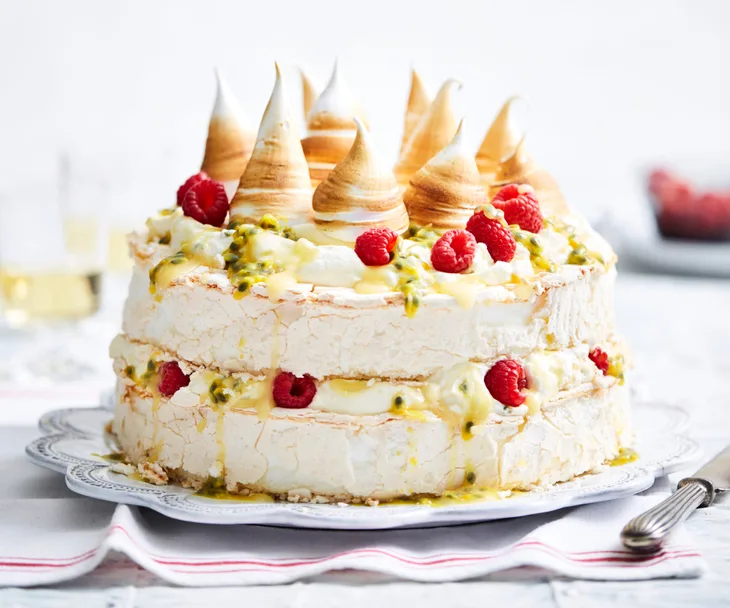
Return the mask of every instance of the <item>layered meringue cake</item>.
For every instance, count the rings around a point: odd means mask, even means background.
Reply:
[[[144,229],[128,237],[135,267],[124,311],[123,331],[110,345],[117,381],[114,431],[126,463],[115,468],[157,484],[178,483],[208,495],[220,492],[290,501],[376,503],[397,499],[535,489],[566,481],[625,456],[632,442],[623,348],[614,331],[613,299],[616,257],[610,247],[581,216],[571,211],[553,178],[532,158],[510,121],[513,99],[502,108],[476,154],[464,144],[465,124],[453,113],[452,98],[461,85],[448,80],[431,101],[418,75],[413,75],[400,158],[393,169],[374,150],[361,106],[337,69],[317,100],[311,87],[305,96],[307,132],[300,134],[301,110],[290,107],[283,77],[277,65],[273,92],[253,141],[228,86],[220,82],[202,169],[178,188],[177,203],[150,217]]]

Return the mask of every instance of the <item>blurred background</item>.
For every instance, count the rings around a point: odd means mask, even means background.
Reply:
[[[141,224],[152,211],[169,205],[179,184],[199,167],[215,91],[213,66],[221,66],[252,124],[257,125],[273,84],[273,61],[280,61],[298,96],[298,66],[304,69],[321,92],[337,56],[350,87],[363,99],[377,147],[389,161],[396,161],[412,65],[418,68],[432,95],[446,78],[455,77],[465,85],[457,97],[474,150],[505,98],[518,93],[530,102],[528,148],[556,177],[571,204],[605,229],[611,238],[647,245],[634,256],[667,259],[656,240],[646,191],[648,170],[675,166],[683,176],[728,184],[730,151],[730,2],[719,0],[510,1],[401,2],[374,0],[365,3],[280,1],[274,4],[227,0],[201,0],[100,2],[96,0],[0,0],[0,269],[4,291],[4,333],[0,333],[0,354],[13,363],[0,372],[0,397],[38,390],[38,365],[50,382],[62,377],[86,397],[90,377],[101,386],[108,385],[106,345],[119,326],[119,314],[125,289],[124,233]],[[35,287],[8,273],[13,257],[33,243],[31,265],[41,270],[63,245],[54,229],[63,222],[66,241],[85,244],[66,253],[65,267],[45,275],[36,305],[73,308],[86,298],[78,316],[86,318],[95,310],[100,292],[104,314],[60,330],[62,334],[16,332],[25,312],[13,310],[13,297]],[[715,245],[720,273],[730,272],[730,257],[725,245]],[[32,210],[33,223],[19,218],[18,209]],[[681,256],[708,256],[694,245]],[[66,270],[75,277],[53,284]]]

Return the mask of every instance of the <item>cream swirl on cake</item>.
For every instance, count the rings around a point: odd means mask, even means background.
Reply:
[[[462,120],[452,141],[435,156],[411,178],[409,185],[404,194],[404,200],[411,222],[418,227],[428,226],[442,230],[464,228],[476,207],[487,203],[487,198],[481,184],[476,162],[464,143]]]
[[[276,83],[262,119],[253,153],[243,174],[230,208],[231,219],[240,222],[257,223],[264,215],[271,214],[287,225],[308,221],[311,215],[312,191],[307,164],[296,127],[296,122],[287,104],[284,84],[278,64],[276,64]]]
[[[495,181],[495,177],[501,163],[513,153],[522,136],[515,127],[513,114],[518,103],[525,103],[520,97],[512,97],[505,102],[489,128],[481,144],[476,156],[476,163],[486,189]]]
[[[217,91],[215,103],[210,119],[204,156],[201,167],[210,177],[224,184],[229,200],[233,195],[253,149],[256,135],[249,126],[249,122],[242,110],[220,70],[216,68]]]
[[[327,176],[315,190],[312,203],[314,220],[314,226],[296,226],[297,234],[318,242],[353,244],[359,235],[371,228],[387,227],[400,234],[407,230],[409,223],[401,192],[391,170],[380,162],[372,148],[369,136],[364,125],[359,119],[355,119],[357,134],[349,153]]]
[[[431,103],[430,97],[420,77],[414,68],[412,69],[411,84],[404,121],[404,126],[400,152],[402,154],[407,144],[419,121],[427,111]]]
[[[343,79],[336,61],[331,79],[307,116],[307,136],[301,141],[308,164],[313,187],[318,185],[339,162],[345,158],[355,139],[356,133],[355,116],[367,124],[362,107]]]
[[[462,86],[458,81],[451,79],[444,83],[427,111],[421,118],[402,152],[394,170],[398,182],[406,187],[412,175],[422,167],[438,152],[450,142],[456,131],[458,123],[453,107],[453,92]]]

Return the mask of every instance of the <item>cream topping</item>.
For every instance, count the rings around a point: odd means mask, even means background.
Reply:
[[[318,286],[350,288],[360,293],[387,293],[395,291],[405,271],[396,267],[397,259],[387,266],[378,268],[365,266],[350,245],[329,237],[324,237],[314,224],[303,224],[293,228],[300,238],[295,241],[266,230],[258,230],[248,239],[250,260],[274,262],[296,282]],[[494,262],[484,244],[478,243],[472,267],[464,274],[436,272],[430,264],[430,247],[423,242],[406,238],[401,240],[398,250],[400,256],[425,290],[453,297],[465,308],[482,299],[486,287],[525,285],[542,270],[532,264],[530,252],[519,242],[514,257],[510,262]],[[223,255],[231,244],[233,231],[210,227],[184,216],[178,207],[173,212],[164,212],[149,219],[147,239],[153,241],[167,238],[169,246],[149,244],[162,250],[156,259],[182,251],[199,265],[213,269],[225,268]],[[614,255],[609,244],[594,231],[582,217],[571,214],[561,217],[559,224],[550,223],[534,236],[541,250],[541,258],[556,265],[556,271],[566,266],[572,247],[567,234],[585,244],[585,249],[606,263],[612,263]],[[225,284],[225,277],[214,279],[218,284]],[[366,212],[351,211],[353,215]]]
[[[332,413],[356,415],[372,415],[390,413],[394,415],[411,416],[427,410],[446,420],[460,425],[468,421],[475,425],[486,422],[489,416],[521,416],[534,413],[565,393],[583,389],[591,385],[606,386],[616,380],[602,375],[588,357],[588,347],[584,345],[560,351],[536,351],[522,360],[528,379],[525,404],[519,407],[503,406],[491,396],[484,383],[484,376],[492,364],[465,362],[443,369],[423,382],[400,382],[374,378],[363,380],[334,378],[317,381],[317,392],[309,408]],[[270,408],[271,377],[237,373],[228,375],[211,370],[196,367],[184,361],[178,361],[182,370],[191,376],[189,385],[178,390],[172,399],[175,404],[185,407],[216,403],[217,395],[225,394],[225,403],[241,408]],[[110,351],[118,375],[133,384],[147,383],[146,388],[154,393],[157,378],[152,372],[145,379],[144,374],[150,370],[150,360],[154,365],[175,359],[164,352],[149,345],[131,342],[122,334],[112,341]]]

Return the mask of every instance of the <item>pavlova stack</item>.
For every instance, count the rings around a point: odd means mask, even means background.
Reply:
[[[613,302],[616,256],[580,215],[570,212],[554,180],[531,159],[509,119],[515,100],[505,103],[475,156],[467,148],[451,102],[459,83],[447,81],[432,102],[414,74],[400,158],[394,170],[382,163],[373,150],[362,109],[337,69],[325,91],[309,105],[306,136],[301,141],[278,67],[276,81],[256,137],[247,128],[227,87],[220,84],[202,170],[179,187],[176,205],[149,218],[147,229],[129,236],[135,268],[125,309],[123,330],[110,347],[119,384],[113,429],[128,464],[118,469],[136,472],[152,483],[177,482],[201,491],[220,490],[241,495],[256,493],[292,501],[375,503],[402,497],[491,490],[527,490],[571,479],[616,458],[632,439],[621,347],[614,333]]]

